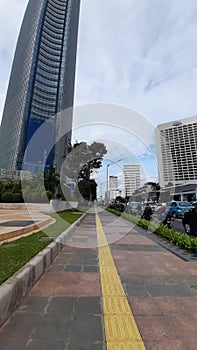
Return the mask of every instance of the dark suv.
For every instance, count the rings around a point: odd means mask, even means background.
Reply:
[[[197,235],[197,202],[194,202],[192,205],[192,209],[188,212],[185,213],[183,218],[182,221],[184,227],[187,234]]]

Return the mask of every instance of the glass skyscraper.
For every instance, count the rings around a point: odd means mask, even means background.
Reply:
[[[64,122],[65,132],[58,144],[50,151],[61,123],[62,111],[73,106],[76,57],[80,0],[29,0],[19,36],[12,68],[0,132],[0,168],[21,170],[22,169],[29,170],[34,173],[40,170],[44,163],[45,155],[49,153],[44,166],[46,170],[52,167],[59,171],[67,150],[71,138],[72,120],[72,113],[68,113],[66,122]],[[45,130],[46,135],[41,142],[26,154],[25,162],[23,163],[24,154],[29,141],[38,129],[45,121],[48,121]]]

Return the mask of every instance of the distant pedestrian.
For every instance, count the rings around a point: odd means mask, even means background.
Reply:
[[[151,220],[151,217],[153,213],[152,209],[149,204],[148,202],[144,210],[144,212],[142,218],[146,220]]]

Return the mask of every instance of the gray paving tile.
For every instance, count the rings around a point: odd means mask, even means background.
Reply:
[[[79,339],[83,344],[83,342],[88,340],[90,342],[104,342],[103,331],[103,318],[99,316],[95,315],[86,315],[88,314],[83,315],[78,313],[74,315],[74,319],[72,320],[71,329],[71,341],[74,340]]]
[[[27,339],[25,339],[17,336],[15,337],[5,337],[7,338],[1,337],[0,340],[0,349],[3,350],[27,350],[28,348],[26,346]]]
[[[65,350],[65,342],[63,341],[58,341],[52,340],[48,341],[38,340],[33,340],[29,342],[28,347],[27,347],[24,349],[31,350]],[[17,350],[21,350],[20,348]],[[15,349],[17,349],[16,347]]]
[[[80,265],[66,265],[66,268],[65,266],[64,271],[75,272],[81,272],[82,270],[82,266]]]
[[[175,296],[183,297],[187,297],[197,295],[197,289],[190,289],[190,288],[186,286],[182,286],[176,285],[178,286],[172,286],[172,294]]]
[[[83,271],[86,272],[98,272],[98,267],[96,266],[90,265],[86,265],[83,267]]]
[[[64,271],[65,264],[52,264],[47,270],[47,272],[59,272]]]
[[[66,350],[106,350],[106,348],[105,343],[101,342],[95,342],[81,341],[79,342],[71,342],[66,348]]]
[[[84,264],[91,265],[97,265],[98,261],[97,258],[93,258],[85,257],[84,262]]]
[[[28,296],[22,303],[18,310],[17,309],[16,313],[20,312],[33,313],[31,314],[38,313],[43,313],[45,309],[49,302],[49,301],[48,297],[40,297]]]
[[[172,286],[166,285],[146,285],[146,289],[150,295],[151,297],[164,296],[172,296],[173,294]]]
[[[33,331],[39,323],[41,325],[42,315],[37,313],[33,315],[30,313],[14,313],[10,318],[5,324],[3,328],[1,328],[0,337],[18,337],[22,339],[26,339],[29,338]]]
[[[138,284],[140,285],[134,284],[126,284],[128,283],[124,284],[126,291],[129,296],[148,297],[149,297],[149,296],[144,286],[145,285]]]
[[[112,244],[111,247],[111,249],[118,250],[138,251],[157,251],[165,251],[165,249],[157,245],[150,245],[132,244]]]
[[[102,313],[101,308],[101,298],[99,297],[81,297],[77,298],[75,306],[75,313],[76,313],[78,318],[82,317],[83,318],[89,315],[97,315]]]
[[[76,298],[72,297],[53,297],[47,309],[47,313],[51,314],[55,313],[59,315],[60,318],[64,318],[69,316],[72,314],[75,301]]]
[[[32,335],[32,339],[35,340],[62,340],[67,341],[69,337],[69,330],[71,322],[71,315],[68,316],[70,317],[63,316],[65,317],[60,317],[57,313],[53,313],[53,314],[46,315],[37,323],[34,331]]]

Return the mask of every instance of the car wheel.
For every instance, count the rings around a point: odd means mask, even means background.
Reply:
[[[178,217],[177,216],[176,212],[172,212],[172,217],[174,218]]]
[[[191,234],[191,228],[189,224],[185,224],[184,228],[185,226],[185,231],[187,234]]]

